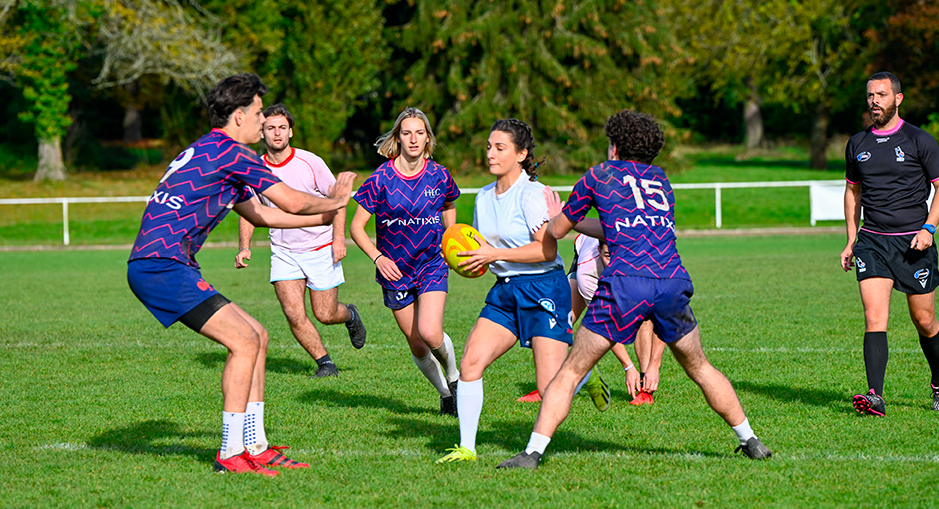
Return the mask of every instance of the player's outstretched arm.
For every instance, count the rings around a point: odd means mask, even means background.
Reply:
[[[234,205],[233,209],[255,227],[294,228],[317,226],[330,223],[335,215],[334,210],[320,214],[302,215],[291,214],[277,208],[264,206],[254,199],[249,199]]]
[[[251,256],[250,245],[250,240],[252,239],[255,228],[248,220],[243,217],[239,217],[239,250],[236,255],[235,264],[235,268],[239,269],[248,267],[247,261],[250,261]]]
[[[605,239],[605,233],[598,218],[586,218],[581,221],[573,225],[573,229],[578,232],[591,237],[599,239]]]
[[[561,213],[551,219],[547,226],[547,234],[555,239],[562,239],[573,229],[576,223],[572,222],[565,214]]]
[[[338,175],[336,182],[330,190],[328,198],[316,197],[293,189],[281,182],[270,187],[262,193],[268,199],[283,211],[293,214],[304,215],[316,214],[334,211],[346,206],[351,196],[352,183],[357,176],[351,172],[343,172]]]

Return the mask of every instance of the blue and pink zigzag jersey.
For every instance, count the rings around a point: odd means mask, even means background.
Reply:
[[[574,186],[563,212],[572,221],[581,222],[591,207],[597,208],[612,260],[601,276],[627,275],[663,279],[691,279],[682,265],[675,245],[674,196],[669,180],[661,168],[630,161],[605,161],[591,168]]]
[[[442,264],[441,243],[444,230],[441,213],[445,203],[454,201],[460,196],[460,192],[448,170],[434,161],[426,160],[423,169],[414,176],[406,177],[395,169],[392,159],[378,167],[359,188],[354,197],[360,206],[375,216],[377,248],[383,254],[396,263],[403,276],[398,282],[385,281],[377,271],[376,280],[386,289],[403,290],[413,288],[424,267],[431,264]]]
[[[214,129],[187,148],[171,163],[148,202],[144,212],[140,231],[135,241],[129,261],[146,258],[162,258],[171,259],[195,268],[200,268],[194,256],[201,248],[208,234],[227,215],[230,205],[252,198],[251,188],[261,192],[280,181],[263,163],[254,151],[234,140],[221,130]]]

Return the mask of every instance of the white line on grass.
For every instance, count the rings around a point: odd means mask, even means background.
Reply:
[[[115,348],[178,349],[215,345],[207,340],[200,341],[162,342],[146,343],[139,341],[124,343],[40,343],[32,342],[0,343],[0,349],[90,349]],[[817,353],[821,354],[838,353],[853,353],[862,351],[860,347],[838,347],[820,348],[798,347],[767,347],[749,348],[727,347],[709,347],[705,346],[703,350],[714,352],[745,353],[778,353],[782,354],[799,353]],[[269,350],[297,349],[298,345],[295,341],[285,339],[268,345]],[[368,344],[367,349],[401,349],[403,344]],[[921,348],[891,348],[890,353],[914,354],[921,353]],[[335,345],[331,345],[329,349],[350,349],[352,345],[340,343]]]
[[[789,453],[774,452],[774,457],[781,461],[824,461],[878,463],[924,463],[939,464],[939,455],[873,455],[860,453],[850,454],[815,454],[803,452]],[[601,458],[648,459],[661,458],[694,462],[711,459],[724,460],[732,457],[718,456],[709,456],[699,452],[651,452],[647,453],[620,451],[564,451],[548,454],[558,458]],[[293,448],[292,451],[301,455],[347,457],[379,457],[383,456],[404,457],[424,457],[429,455],[426,450],[403,449],[383,450],[345,450],[314,448]],[[118,446],[103,446],[91,447],[84,443],[64,442],[34,446],[33,450],[57,450],[70,451],[93,450],[123,450]],[[486,454],[497,457],[510,457],[514,452],[500,449]],[[184,446],[178,449],[192,449]]]

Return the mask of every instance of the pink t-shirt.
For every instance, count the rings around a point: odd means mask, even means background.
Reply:
[[[336,181],[324,161],[313,153],[291,147],[291,155],[279,165],[272,164],[264,154],[263,161],[272,173],[293,189],[305,192],[317,197],[328,197],[329,189]],[[331,245],[333,240],[333,226],[330,224],[321,226],[289,229],[270,228],[270,237],[271,245],[288,251],[299,252],[315,251]],[[267,200],[263,200],[266,205],[275,206]]]

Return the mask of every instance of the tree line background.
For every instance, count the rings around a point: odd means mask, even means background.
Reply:
[[[171,158],[208,129],[204,95],[221,77],[240,72],[256,72],[271,89],[264,103],[285,102],[297,119],[293,144],[322,155],[335,170],[372,168],[382,161],[371,145],[405,106],[417,106],[429,115],[438,139],[437,159],[459,174],[482,167],[487,130],[495,119],[515,116],[533,125],[540,155],[548,158],[548,172],[582,171],[605,154],[604,123],[610,114],[625,107],[656,115],[666,127],[670,151],[680,143],[716,141],[754,148],[787,139],[809,146],[808,166],[827,168],[826,150],[835,134],[851,134],[865,127],[865,78],[880,69],[896,73],[903,83],[902,117],[939,135],[939,3],[925,0],[546,0],[0,0],[0,101],[7,115],[0,116],[0,155],[28,165],[36,180],[66,178],[70,168],[115,169]],[[157,147],[157,160],[150,160],[140,148]]]

